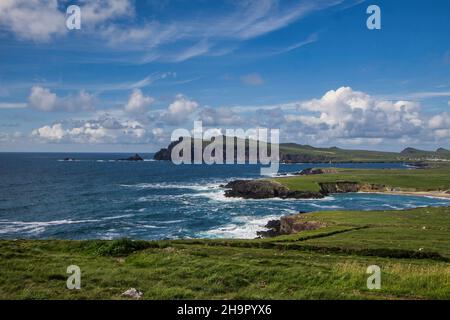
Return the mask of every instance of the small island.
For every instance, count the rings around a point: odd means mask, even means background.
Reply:
[[[136,154],[127,158],[122,159],[118,159],[118,161],[144,161],[144,159],[138,154]]]

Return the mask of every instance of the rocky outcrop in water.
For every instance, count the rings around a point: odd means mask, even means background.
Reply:
[[[322,223],[315,221],[303,221],[296,215],[292,216],[285,216],[280,219],[280,233],[283,234],[292,234],[297,233],[302,231],[313,230],[317,229],[324,226],[323,223]]]
[[[181,142],[181,138],[180,140],[171,142],[168,146],[167,148],[164,148],[155,153],[155,154],[153,158],[154,160],[165,161],[169,161],[171,160],[171,156],[172,150],[177,144]]]
[[[301,199],[322,198],[325,196],[319,192],[299,191],[293,191],[278,182],[265,180],[235,180],[222,187],[229,189],[225,191],[225,197],[239,197],[247,199],[281,198],[285,199],[290,198]]]
[[[265,228],[267,228],[267,230],[261,231],[257,231],[257,236],[259,237],[266,238],[275,237],[281,235],[280,233],[281,221],[279,220],[271,220],[266,224]]]
[[[310,230],[314,230],[320,228],[324,226],[324,224],[316,221],[302,221],[301,214],[306,212],[300,212],[296,215],[286,216],[281,217],[279,220],[270,220],[265,227],[269,230],[259,231],[257,232],[257,236],[263,238],[269,238],[278,236],[283,235],[293,234],[304,231]]]
[[[140,156],[138,154],[134,154],[136,155],[127,158],[121,159],[118,160],[120,161],[143,161],[144,159]]]

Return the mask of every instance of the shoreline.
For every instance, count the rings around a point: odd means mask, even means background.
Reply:
[[[439,191],[377,191],[369,192],[361,191],[357,193],[378,194],[385,194],[396,195],[413,196],[430,197],[435,198],[439,198],[450,199],[450,194],[448,193],[443,192]]]

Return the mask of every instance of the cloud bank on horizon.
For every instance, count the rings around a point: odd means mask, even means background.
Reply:
[[[427,148],[450,147],[450,40],[447,33],[450,27],[450,4],[443,0],[426,7],[418,3],[379,1],[383,19],[382,29],[374,31],[366,28],[366,8],[370,4],[360,0],[303,0],[187,1],[78,0],[73,2],[81,7],[82,30],[68,30],[65,25],[68,0],[4,0],[0,5],[0,151],[152,151],[167,144],[174,129],[180,127],[192,129],[193,121],[201,120],[204,126],[215,129],[260,127],[279,128],[282,141],[303,143],[318,146],[336,146],[396,150],[408,145]]]

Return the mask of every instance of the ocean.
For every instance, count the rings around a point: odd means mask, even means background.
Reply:
[[[146,160],[142,162],[115,161],[131,155],[123,154],[0,153],[0,239],[113,239],[125,237],[137,239],[224,238],[255,238],[257,230],[263,230],[267,221],[300,211],[314,211],[352,209],[365,210],[411,208],[425,206],[450,206],[450,199],[409,196],[370,194],[339,194],[316,200],[248,200],[225,197],[220,185],[232,180],[258,178],[260,171],[259,165],[177,165],[164,161],[152,161],[152,154],[141,154]],[[360,164],[302,164],[280,165],[280,172],[291,173],[310,167],[385,168],[401,168],[409,170],[406,165],[398,163]],[[67,157],[73,157],[76,161],[62,161]]]

